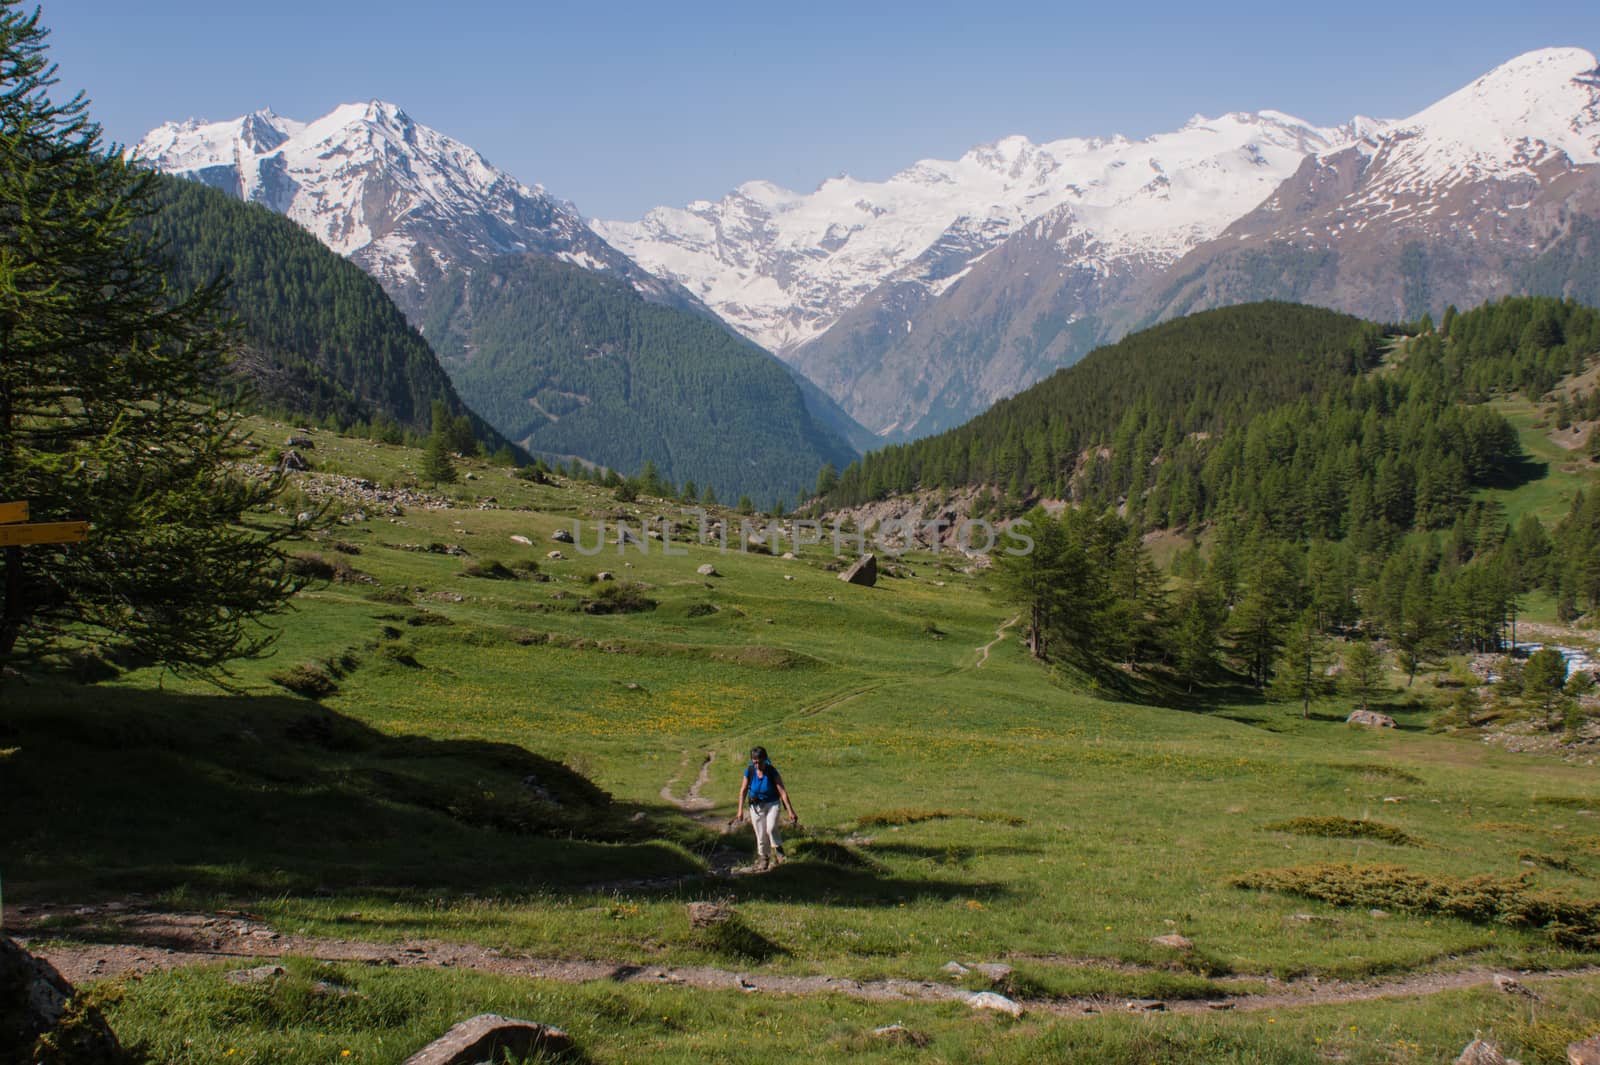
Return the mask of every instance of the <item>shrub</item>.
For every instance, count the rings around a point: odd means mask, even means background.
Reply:
[[[485,560],[481,561],[467,561],[463,563],[463,574],[469,577],[497,580],[514,580],[518,577],[515,572],[497,560]]]
[[[269,675],[270,681],[292,692],[315,700],[337,692],[337,684],[322,668],[316,665],[303,663],[285,670],[278,671]]]
[[[321,555],[313,552],[301,552],[291,555],[287,561],[287,569],[294,576],[316,581],[331,581],[335,577],[335,565]]]
[[[584,602],[582,608],[585,613],[599,615],[644,612],[654,610],[658,604],[645,596],[643,586],[635,582],[607,583],[598,590],[593,598]]]
[[[690,605],[685,613],[688,618],[699,618],[715,614],[719,612],[719,608],[715,605],[710,603],[696,603]]]
[[[380,589],[369,594],[366,598],[372,602],[403,606],[412,606],[412,600],[406,589],[398,586]]]
[[[1330,816],[1306,816],[1266,825],[1265,829],[1271,831],[1281,831],[1302,835],[1334,838],[1371,839],[1398,846],[1423,846],[1422,842],[1397,827],[1375,821],[1349,819]]]
[[[1420,874],[1395,865],[1358,866],[1336,863],[1320,863],[1311,865],[1255,871],[1230,880],[1234,887],[1282,892],[1343,906],[1397,910],[1420,914],[1436,914],[1473,922],[1543,930],[1560,946],[1590,950],[1600,948],[1600,903],[1574,898],[1562,892],[1532,889],[1524,878],[1509,879],[1484,876],[1461,879]]]

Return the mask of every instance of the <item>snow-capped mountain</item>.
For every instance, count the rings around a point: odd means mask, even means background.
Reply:
[[[661,302],[686,302],[679,291],[641,269],[592,231],[572,205],[497,169],[473,149],[416,122],[394,104],[377,101],[343,105],[311,122],[294,121],[264,110],[229,121],[168,123],[152,131],[131,151],[159,170],[191,177],[290,217],[339,253],[354,260],[376,278],[408,314],[414,314],[427,285],[458,267],[509,253],[537,253],[626,278],[643,296]]]
[[[899,274],[937,294],[956,282],[973,261],[1033,219],[1068,205],[1108,260],[1131,254],[1176,257],[1258,203],[1308,155],[1350,139],[1354,128],[1322,129],[1281,113],[1269,111],[1207,119],[1197,116],[1179,131],[1143,139],[1065,139],[1038,145],[1016,135],[973,149],[956,161],[924,160],[880,183],[840,176],[803,195],[765,182],[749,182],[717,202],[700,201],[681,208],[658,207],[637,222],[597,221],[595,229],[649,270],[679,281],[747,336],[783,355],[821,334],[878,286]]]
[[[1505,293],[1536,290],[1564,296],[1585,282],[1566,244],[1600,219],[1600,66],[1591,52],[1576,48],[1552,48],[1519,56],[1416,114],[1365,136],[1349,146],[1312,157],[1261,205],[1175,266],[1170,280],[1144,304],[1143,316],[1162,316],[1263,295],[1300,299],[1383,319],[1416,317],[1454,302],[1462,308]],[[1572,264],[1553,269],[1551,256]],[[1585,271],[1594,287],[1592,259]]]

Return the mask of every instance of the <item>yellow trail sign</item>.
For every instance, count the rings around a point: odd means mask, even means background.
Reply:
[[[29,545],[80,542],[87,538],[88,522],[67,522],[0,525],[0,547],[15,547]]]
[[[29,505],[27,501],[0,503],[0,525],[13,523],[26,522],[29,516]]]

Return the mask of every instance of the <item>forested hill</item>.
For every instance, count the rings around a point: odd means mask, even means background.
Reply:
[[[762,503],[792,497],[799,488],[811,488],[820,465],[849,463],[857,453],[839,434],[810,415],[802,390],[779,361],[711,320],[645,301],[627,283],[542,256],[505,256],[435,284],[423,313],[424,329],[465,398],[499,430],[534,452],[555,456],[578,456],[626,474],[639,470],[649,460],[666,480],[711,485],[725,499],[747,494]]]
[[[1160,325],[1106,346],[957,428],[933,437],[872,453],[844,472],[829,504],[849,505],[915,489],[987,484],[1000,486],[1015,498],[1036,495],[1069,497],[1085,451],[1115,443],[1134,443],[1152,457],[1156,448],[1171,447],[1189,434],[1211,434],[1284,403],[1319,394],[1375,365],[1382,347],[1383,329],[1352,316],[1302,305],[1268,302],[1209,311]],[[1125,429],[1139,425],[1138,441],[1124,441]]]
[[[453,417],[470,416],[476,437],[492,450],[507,441],[465,405],[426,341],[406,321],[375,280],[289,220],[259,205],[244,203],[196,182],[164,176],[157,178],[152,197],[159,209],[146,223],[166,246],[171,279],[180,290],[189,290],[221,274],[230,281],[226,302],[241,322],[244,351],[237,365],[254,387],[257,403],[266,411],[332,423],[345,430],[367,427],[384,436],[397,429],[421,435],[430,432],[432,402],[441,400]]]
[[[1536,400],[1600,350],[1600,311],[1553,298],[1513,298],[1458,315],[1452,308],[1438,328],[1424,320],[1383,359],[1384,333],[1377,325],[1310,307],[1265,303],[1202,313],[1129,337],[947,434],[869,455],[845,472],[828,502],[844,504],[920,488],[992,485],[1015,505],[1042,496],[1064,497],[1096,511],[1117,507],[1139,528],[1179,528],[1227,519],[1294,541],[1354,539],[1365,550],[1379,550],[1409,530],[1449,529],[1467,515],[1474,489],[1512,483],[1527,473],[1518,434],[1485,400],[1496,393],[1520,392]]]

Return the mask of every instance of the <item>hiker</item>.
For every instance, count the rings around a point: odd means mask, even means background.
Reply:
[[[798,821],[778,770],[771,762],[764,747],[756,746],[751,751],[749,764],[744,773],[739,796],[735,823],[743,819],[747,797],[750,805],[750,819],[755,831],[758,854],[755,870],[764,871],[784,860],[779,823],[780,806],[788,812],[791,825],[796,825]]]

